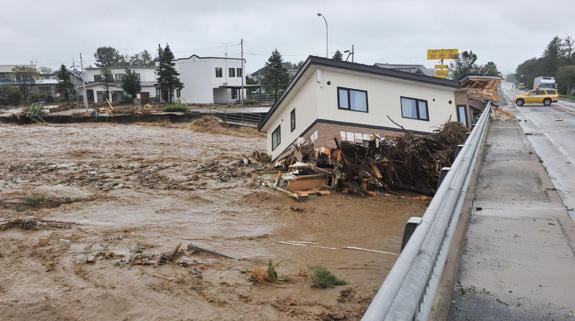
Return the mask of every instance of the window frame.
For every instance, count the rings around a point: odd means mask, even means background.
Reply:
[[[400,96],[400,106],[402,118],[411,119],[415,120],[428,121],[430,120],[429,109],[429,103],[427,100],[404,96]],[[414,100],[416,103],[416,111],[417,115],[416,118],[407,116],[404,115],[404,112],[402,102],[403,99],[407,99]],[[421,118],[420,114],[419,103],[421,102],[425,102],[425,105],[427,118]]]
[[[465,105],[456,105],[456,109],[457,119],[459,123],[463,123],[462,122],[460,118],[459,108],[462,107],[463,107],[465,116],[465,124],[462,124],[466,127],[470,126],[469,125],[468,121],[467,106]]]
[[[271,140],[272,151],[274,151],[277,147],[281,145],[281,125],[280,123],[272,133]],[[274,145],[274,136],[277,135],[277,142],[275,143],[278,143]],[[276,133],[277,131],[277,134]]]
[[[345,87],[337,87],[337,91],[338,109],[342,110],[346,110],[350,111],[368,113],[369,111],[369,103],[368,94],[367,90],[363,90]],[[351,91],[355,91],[365,93],[366,110],[364,111],[362,110],[352,109],[351,100]],[[347,102],[348,108],[341,107],[340,94],[340,90],[343,90],[347,92]]]
[[[223,78],[223,68],[221,67],[215,67],[215,77],[218,78]]]
[[[293,108],[290,113],[290,127],[292,133],[296,128],[296,113],[295,108]]]
[[[236,77],[243,77],[243,69],[241,67],[237,67],[239,68],[236,68]]]
[[[233,78],[237,77],[235,75],[236,68],[228,68],[228,74],[229,78]]]

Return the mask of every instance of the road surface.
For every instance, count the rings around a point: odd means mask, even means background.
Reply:
[[[575,224],[569,216],[543,165],[531,145],[530,140],[538,135],[530,136],[525,134],[518,122],[494,120],[490,126],[478,181],[458,277],[458,285],[454,291],[448,321],[539,321],[543,320],[566,321],[575,321]],[[545,141],[538,141],[540,152],[545,148],[549,149],[543,156],[547,159],[558,157],[555,145],[545,146]],[[552,139],[560,135],[557,128],[542,129],[538,127],[539,132],[547,131]],[[550,121],[536,115],[528,119],[537,119],[542,127]],[[517,116],[524,118],[524,114],[519,112]],[[528,109],[532,113],[538,113],[533,109]]]
[[[511,103],[509,107],[515,114],[523,130],[527,135],[529,141],[540,158],[571,217],[575,222],[575,103],[561,100],[548,107],[541,105],[526,105],[521,108]],[[515,95],[521,91],[515,89],[508,83],[503,83],[503,92],[508,101],[512,102]]]

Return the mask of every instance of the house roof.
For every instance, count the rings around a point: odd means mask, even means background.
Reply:
[[[107,69],[156,69],[156,67],[154,66],[112,66]],[[84,69],[87,70],[97,70],[104,69],[101,67],[88,67]]]
[[[337,61],[332,59],[314,56],[309,56],[297,73],[290,82],[287,88],[280,97],[274,104],[264,118],[258,125],[258,130],[262,129],[271,117],[294,87],[294,86],[299,80],[304,72],[312,65],[327,67],[383,76],[407,80],[454,88],[458,88],[458,82],[453,80],[438,78],[421,74],[377,67],[378,66],[341,61]]]
[[[242,58],[221,57],[210,56],[206,57],[201,57],[195,54],[192,55],[186,58],[179,58],[175,59],[176,61],[181,60],[185,60],[190,59],[194,57],[198,59],[217,59],[236,60],[242,60]],[[243,60],[245,61],[245,57]]]
[[[434,75],[432,71],[426,67],[420,64],[397,64],[381,63],[377,63],[373,65],[381,68],[394,69],[409,72],[422,73],[426,75],[430,76]]]

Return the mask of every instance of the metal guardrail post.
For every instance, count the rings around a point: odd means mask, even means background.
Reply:
[[[408,221],[406,223],[404,229],[403,237],[402,241],[401,250],[403,250],[405,246],[415,231],[417,227],[421,224],[423,218],[419,217],[410,217]]]
[[[362,318],[362,321],[411,321],[415,320],[422,321],[427,320],[444,265],[454,228],[457,224],[471,175],[479,153],[480,145],[486,134],[486,130],[491,111],[489,103],[472,131],[437,191],[421,219],[420,223],[405,246]]]
[[[447,175],[448,173],[451,169],[451,167],[443,167],[440,172],[440,175],[438,181],[437,190],[441,185],[441,184]]]

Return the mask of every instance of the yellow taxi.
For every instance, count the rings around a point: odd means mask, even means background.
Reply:
[[[543,104],[548,107],[553,102],[558,102],[559,95],[556,89],[539,89],[537,90],[532,90],[524,94],[517,95],[515,98],[515,102],[518,106],[522,106],[525,104]]]

